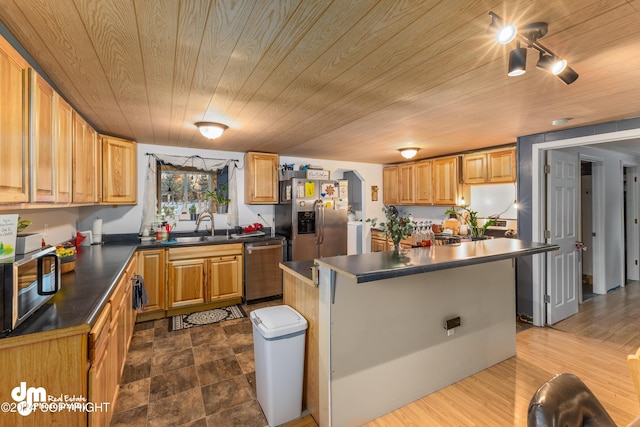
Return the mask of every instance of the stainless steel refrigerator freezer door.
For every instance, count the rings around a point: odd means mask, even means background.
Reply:
[[[322,230],[322,242],[319,246],[319,257],[325,257],[343,255],[347,254],[347,210],[337,210],[324,208]]]
[[[291,240],[291,260],[294,261],[311,260],[318,257],[318,245],[315,244],[315,234],[294,234]]]

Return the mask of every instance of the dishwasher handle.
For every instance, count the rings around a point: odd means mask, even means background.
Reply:
[[[282,248],[283,246],[283,242],[281,241],[279,242],[268,242],[252,244],[249,244],[245,246],[245,250],[248,251],[273,250],[272,249]]]

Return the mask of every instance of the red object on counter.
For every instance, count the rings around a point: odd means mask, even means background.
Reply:
[[[244,233],[248,233],[256,231],[263,230],[263,225],[259,223],[255,223],[252,225],[250,225],[243,228]]]
[[[76,248],[78,248],[80,247],[82,242],[86,239],[86,236],[83,235],[78,232],[76,233],[75,244]]]

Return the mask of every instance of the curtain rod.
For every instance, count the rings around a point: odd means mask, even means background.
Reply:
[[[170,154],[160,154],[163,155],[179,157],[184,157],[185,159],[198,158],[204,160],[224,161],[233,160],[233,161],[238,163],[239,159],[229,158],[231,159],[211,158],[203,157],[199,155],[185,156]],[[144,155],[157,157],[157,153],[144,153],[146,154]]]

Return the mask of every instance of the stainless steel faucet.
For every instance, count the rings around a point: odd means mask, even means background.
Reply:
[[[197,232],[199,228],[200,222],[204,219],[209,218],[211,222],[211,236],[213,236],[215,231],[214,220],[214,216],[211,212],[207,211],[206,211],[199,214],[196,220],[196,226],[195,231]]]

